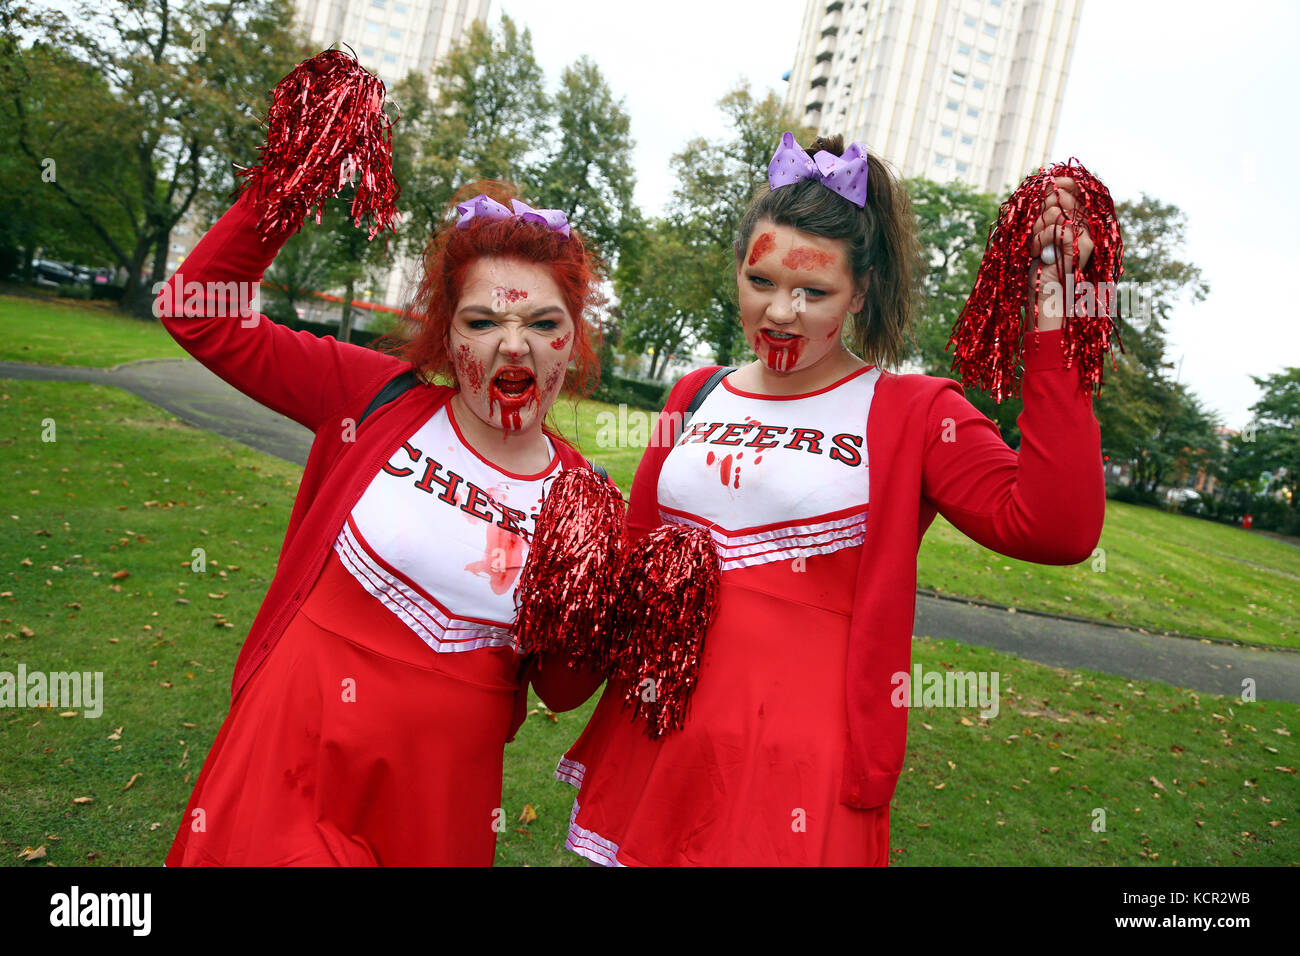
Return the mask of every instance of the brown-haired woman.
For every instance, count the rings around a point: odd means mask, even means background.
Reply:
[[[845,151],[839,136],[800,150],[787,132],[769,170],[769,180],[743,216],[735,247],[741,325],[758,359],[718,379],[712,367],[691,372],[675,385],[634,481],[628,518],[636,537],[665,522],[707,528],[719,551],[723,577],[718,615],[706,637],[698,681],[684,729],[653,741],[621,706],[629,689],[610,682],[585,732],[561,762],[556,776],[578,786],[567,846],[590,860],[610,865],[879,865],[889,862],[889,806],[904,758],[913,616],[917,549],[937,511],[982,545],[1020,559],[1050,564],[1076,564],[1091,552],[1100,534],[1105,502],[1098,427],[1077,368],[1064,369],[1058,318],[1043,318],[1026,346],[1020,453],[1012,452],[953,380],[883,371],[901,358],[909,330],[917,251],[907,196],[882,163],[855,142]],[[1061,199],[1046,200],[1036,242],[1049,241],[1073,209],[1072,182],[1060,179]],[[706,395],[683,431],[683,413],[702,390]],[[1080,258],[1091,252],[1090,239],[1080,231]]]
[[[421,289],[409,317],[419,326],[415,337],[389,354],[278,326],[257,313],[225,314],[210,296],[181,291],[257,284],[285,238],[266,242],[258,234],[259,211],[248,192],[202,239],[159,298],[164,325],[189,353],[247,395],[316,433],[272,584],[236,664],[230,712],[210,749],[167,861],[168,865],[490,865],[504,819],[500,805],[503,748],[522,722],[529,680],[552,709],[572,709],[592,694],[601,677],[569,670],[563,661],[520,658],[508,632],[514,617],[513,591],[548,482],[562,469],[590,465],[542,423],[561,389],[589,389],[597,368],[584,309],[597,290],[597,265],[560,212],[523,207],[501,184],[475,183],[427,247]]]

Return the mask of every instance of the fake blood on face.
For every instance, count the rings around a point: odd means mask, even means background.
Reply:
[[[465,384],[470,390],[476,393],[481,392],[485,370],[483,364],[479,359],[475,357],[470,347],[465,344],[460,344],[457,350],[456,357],[456,368],[459,380]]]
[[[782,262],[787,268],[812,270],[826,266],[833,262],[835,257],[831,254],[811,247],[803,246],[791,250],[787,255],[783,257]]]
[[[775,245],[775,234],[771,232],[761,233],[755,241],[748,261],[748,265],[752,266],[765,257],[768,253],[772,251]]]
[[[495,287],[493,290],[493,297],[498,300],[513,304],[517,302],[528,298],[528,292],[512,288],[507,290],[505,287]]]
[[[568,344],[571,338],[571,333],[567,333],[563,336],[554,340],[549,344],[551,348],[557,351],[564,349]]]

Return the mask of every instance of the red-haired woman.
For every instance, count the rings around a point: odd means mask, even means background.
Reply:
[[[167,861],[167,865],[491,865],[499,829],[503,747],[522,722],[529,682],[555,711],[577,707],[598,685],[601,677],[570,670],[562,660],[519,657],[507,632],[514,617],[513,590],[549,480],[562,469],[590,465],[542,422],[561,390],[588,388],[597,370],[585,309],[596,289],[596,263],[558,210],[531,210],[498,184],[476,184],[426,249],[423,281],[411,312],[419,332],[392,355],[288,329],[258,315],[225,315],[208,292],[244,282],[254,289],[282,243],[258,238],[259,211],[248,192],[204,237],[158,299],[164,326],[191,355],[248,396],[313,430],[315,437],[272,584],[237,662],[231,711],[210,749]],[[438,374],[454,378],[453,386],[432,384]]]
[[[758,359],[738,369],[699,369],[676,384],[634,480],[627,522],[635,538],[666,522],[708,529],[723,569],[718,614],[707,636],[685,728],[653,741],[622,707],[629,689],[611,680],[584,733],[562,761],[556,775],[578,787],[567,846],[589,860],[608,865],[879,865],[889,861],[889,804],[904,761],[907,711],[897,680],[909,677],[918,547],[937,512],[980,544],[1023,560],[1066,565],[1086,559],[1100,535],[1105,506],[1099,431],[1078,367],[1065,367],[1060,319],[1043,316],[1026,349],[1019,455],[950,379],[882,371],[900,359],[911,320],[915,227],[906,195],[884,165],[861,146],[823,137],[803,151],[787,133],[739,227],[734,250],[741,327]],[[1036,254],[1075,209],[1071,180],[1057,179],[1061,197],[1048,196],[1038,228]],[[686,431],[679,431],[684,412],[701,398]],[[1086,260],[1092,241],[1080,233],[1080,258]]]

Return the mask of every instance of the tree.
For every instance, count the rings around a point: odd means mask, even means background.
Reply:
[[[693,345],[702,331],[697,303],[709,294],[700,271],[693,267],[694,252],[671,222],[657,220],[648,227],[633,249],[624,255],[615,276],[615,286],[621,307],[623,347],[638,353],[650,352],[649,378],[659,379],[672,356]]]
[[[133,195],[128,134],[105,120],[113,115],[115,102],[102,78],[95,71],[64,52],[42,44],[20,50],[12,11],[0,16],[6,27],[0,43],[0,128],[19,131],[31,154],[42,157],[37,165],[21,147],[19,138],[0,137],[0,275],[16,269],[28,280],[36,248],[41,247],[46,258],[70,260],[82,265],[107,265],[113,262],[100,236],[85,228],[83,217],[58,194],[57,182],[77,183],[94,176],[115,179],[126,195]],[[126,208],[108,193],[86,194],[82,199],[114,242],[129,243],[131,229]],[[27,83],[28,70],[43,79],[40,84]]]
[[[926,374],[960,380],[952,367],[954,353],[947,349],[952,331],[973,288],[985,248],[988,230],[998,214],[999,199],[959,181],[941,183],[918,177],[904,182],[915,212],[923,269],[917,327],[918,350],[912,357]],[[974,388],[967,390],[967,399],[998,426],[1007,444],[1018,445],[1019,435],[1016,421],[1024,406],[1019,396],[1008,396],[999,405],[989,394]]]
[[[541,207],[564,209],[570,219],[605,257],[614,258],[626,233],[637,226],[638,212],[633,205],[634,174],[631,159],[630,119],[621,100],[616,100],[595,63],[584,56],[565,69],[552,107],[558,135],[544,164],[532,177],[536,185],[530,192]]]
[[[798,142],[809,143],[815,134],[785,113],[779,100],[771,90],[760,102],[743,83],[724,96],[718,103],[732,132],[729,138],[715,142],[701,138],[692,139],[671,161],[677,181],[667,215],[688,254],[682,265],[692,271],[692,282],[700,291],[694,307],[703,338],[713,346],[717,362],[730,365],[744,346],[736,297],[734,242],[739,224],[758,186],[765,181],[768,164],[784,130],[793,132]]]
[[[20,49],[5,73],[4,95],[15,111],[14,141],[29,161],[39,167],[41,130],[63,119],[83,125],[87,141],[126,137],[122,155],[130,176],[116,163],[52,182],[55,190],[128,275],[123,307],[148,315],[152,286],[164,277],[171,230],[204,191],[227,194],[234,185],[228,151],[261,140],[253,111],[262,109],[267,91],[304,55],[291,32],[291,0],[79,0],[72,18],[58,11],[23,12],[18,26],[42,43],[60,49],[100,77],[111,95],[109,103],[82,102],[68,118],[24,109],[23,88],[41,89],[53,81],[38,72],[28,50]],[[116,235],[95,200],[111,197],[131,224],[126,242]],[[239,155],[251,161],[252,149],[240,149]]]
[[[466,183],[479,179],[501,180],[527,188],[533,173],[544,160],[550,103],[542,84],[542,72],[533,55],[531,33],[504,15],[497,33],[476,21],[435,70],[435,94],[430,98],[414,76],[395,88],[393,98],[401,105],[402,117],[397,129],[410,152],[411,171],[402,182],[402,206],[406,214],[402,231],[408,252],[419,253],[430,235],[442,225],[447,207],[454,193]]]
[[[1114,349],[1105,367],[1103,387],[1093,406],[1101,428],[1103,452],[1113,460],[1133,462],[1135,486],[1153,492],[1165,476],[1168,463],[1177,452],[1168,436],[1183,433],[1201,436],[1195,440],[1202,443],[1208,417],[1174,381],[1171,373],[1174,365],[1166,359],[1165,324],[1180,300],[1203,300],[1209,288],[1195,265],[1180,258],[1185,241],[1186,215],[1176,206],[1143,194],[1140,199],[1115,204],[1125,244],[1123,285],[1129,294],[1120,296],[1121,306],[1127,301],[1127,313],[1117,318],[1123,350]],[[1219,455],[1217,440],[1206,445]]]
[[[1300,499],[1300,367],[1293,367],[1265,376],[1251,376],[1252,381],[1264,391],[1262,397],[1250,407],[1255,418],[1237,446],[1241,468],[1256,476],[1265,472],[1271,475],[1266,491],[1282,490],[1287,498],[1292,515],[1300,514],[1296,507]]]

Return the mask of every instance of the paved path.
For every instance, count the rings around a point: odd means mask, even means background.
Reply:
[[[250,447],[301,466],[305,465],[313,437],[309,430],[253,401],[192,359],[166,359],[131,362],[109,369],[0,362],[0,378],[78,381],[117,386],[159,406],[187,423],[234,439]]]
[[[1044,615],[918,594],[914,634],[985,646],[1048,665],[1070,669],[1082,668],[1139,679],[1152,679],[1205,692],[1239,696],[1246,676],[1255,679],[1257,698],[1300,702],[1300,653],[1155,634]],[[312,437],[308,430],[250,400],[193,360],[136,361],[109,370],[0,362],[0,377],[93,382],[121,387],[163,408],[187,423],[227,436],[256,449],[297,464],[305,464]]]

